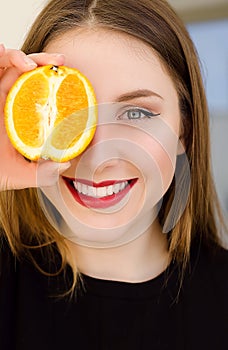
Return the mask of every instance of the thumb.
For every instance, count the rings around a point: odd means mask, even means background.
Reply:
[[[41,161],[37,163],[36,180],[36,187],[42,187],[51,186],[55,184],[58,180],[60,175],[65,171],[71,166],[70,162],[61,163],[50,161],[48,161],[44,160],[46,161]]]

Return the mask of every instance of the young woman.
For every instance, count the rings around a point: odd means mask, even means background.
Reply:
[[[0,275],[0,349],[61,349],[73,346],[77,349],[203,349],[227,349],[228,319],[228,253],[222,246],[222,233],[224,229],[210,170],[210,151],[208,129],[208,112],[196,52],[183,23],[164,0],[115,0],[51,0],[38,17],[30,31],[21,51],[7,49],[0,45],[1,156],[0,165],[1,254]],[[95,135],[89,147],[79,156],[68,163],[58,164],[50,161],[28,162],[13,148],[5,132],[3,110],[9,88],[21,73],[45,64],[64,65],[77,68],[89,78],[95,90],[98,104],[98,123]]]

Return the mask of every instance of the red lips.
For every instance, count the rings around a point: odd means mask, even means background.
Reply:
[[[99,183],[95,183],[91,181],[83,179],[77,179],[77,180],[70,178],[66,177],[62,177],[65,183],[76,201],[80,204],[88,208],[100,209],[104,209],[112,206],[116,204],[122,200],[130,190],[134,186],[138,179],[132,179],[123,181],[119,180],[111,180],[103,181]],[[101,198],[92,197],[78,192],[75,188],[73,181],[76,181],[86,185],[96,187],[94,188],[109,186],[128,181],[128,185],[124,189],[117,193],[114,193]]]

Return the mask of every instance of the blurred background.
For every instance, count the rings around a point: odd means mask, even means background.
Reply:
[[[180,15],[184,21],[194,42],[198,52],[201,63],[201,67],[208,100],[210,115],[210,120],[213,169],[217,188],[227,222],[228,224],[228,0],[168,0]]]
[[[211,121],[212,151],[213,168],[215,177],[216,184],[226,218],[228,222],[228,0],[168,0],[183,19],[196,46],[200,57],[210,112]],[[4,42],[7,47],[19,48],[30,26],[37,14],[42,8],[47,1],[41,0],[8,0],[6,1],[0,0],[2,4],[0,15],[0,42]]]

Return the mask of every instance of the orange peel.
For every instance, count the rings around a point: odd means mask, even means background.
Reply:
[[[26,158],[35,161],[40,158],[53,160],[59,162],[65,162],[77,156],[84,151],[91,141],[95,132],[97,121],[97,104],[94,90],[89,80],[77,69],[64,66],[55,66],[50,65],[39,67],[20,76],[9,91],[4,109],[6,130],[9,138],[14,147]]]

